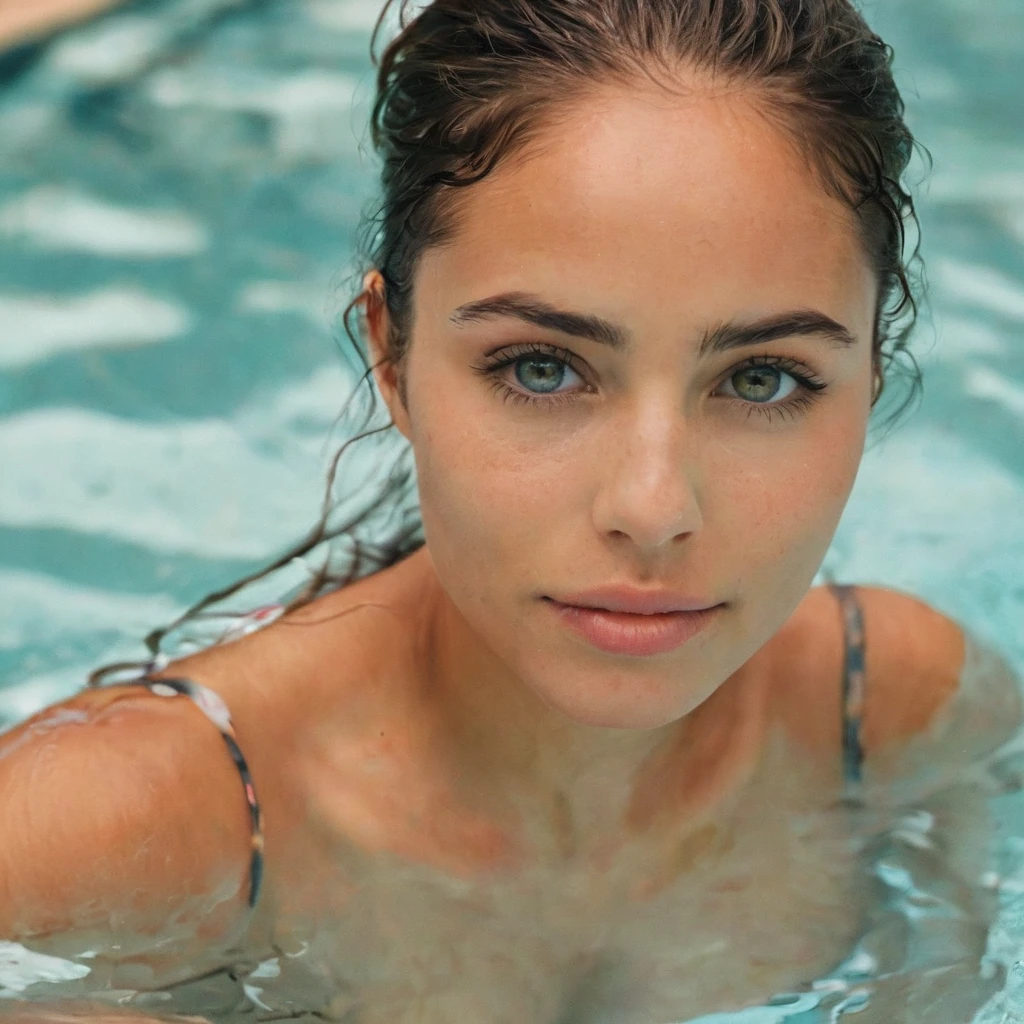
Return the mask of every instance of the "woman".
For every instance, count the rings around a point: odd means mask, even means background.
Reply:
[[[382,56],[373,129],[384,162],[382,214],[358,307],[380,394],[414,453],[426,544],[378,572],[296,609],[264,629],[121,685],[87,691],[21,725],[0,744],[0,936],[84,964],[81,992],[152,990],[196,978],[195,998],[173,1008],[218,1019],[234,1009],[207,981],[227,966],[262,961],[248,995],[269,1018],[301,1012],[349,1022],[665,1022],[761,1001],[819,977],[846,957],[868,914],[856,865],[865,820],[936,790],[1013,733],[1020,715],[1017,689],[1005,664],[923,601],[877,587],[810,588],[855,481],[870,415],[905,336],[898,319],[912,305],[902,239],[914,205],[900,183],[913,147],[890,71],[891,53],[845,0],[436,0],[405,26]],[[948,851],[949,870],[969,880],[976,866],[966,848]],[[981,910],[964,941],[984,944]]]

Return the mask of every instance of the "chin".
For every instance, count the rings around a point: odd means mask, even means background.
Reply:
[[[657,693],[644,693],[642,684],[622,684],[626,692],[611,691],[605,694],[595,691],[593,685],[580,693],[555,692],[538,687],[534,690],[548,706],[578,724],[597,728],[644,731],[664,727],[684,717],[699,704],[700,700],[683,700],[679,694]]]

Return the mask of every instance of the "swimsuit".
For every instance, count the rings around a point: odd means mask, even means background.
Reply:
[[[843,774],[848,796],[854,796],[861,785],[864,754],[861,737],[865,690],[865,638],[862,611],[853,586],[829,583],[829,587],[839,601],[844,624],[844,661],[842,683],[842,752]]]
[[[223,699],[212,690],[187,679],[151,677],[148,673],[161,667],[158,661],[142,667],[144,675],[102,687],[110,703],[122,699],[124,687],[142,686],[158,697],[169,698],[184,696],[190,699],[214,725],[220,733],[241,779],[244,797],[249,809],[251,832],[248,905],[254,907],[259,895],[263,872],[263,850],[264,842],[261,809],[247,762],[238,744],[229,711]],[[120,664],[101,671],[103,675],[114,670],[124,671],[128,665]],[[94,674],[94,679],[100,676],[99,672]]]
[[[169,698],[186,696],[196,705],[220,732],[241,779],[244,795],[249,808],[251,825],[251,848],[248,905],[254,907],[259,895],[263,871],[263,852],[264,842],[261,810],[247,763],[237,742],[229,711],[221,697],[213,691],[190,680],[179,678],[154,678],[144,675],[121,685],[146,687],[153,695]],[[864,634],[862,613],[852,585],[827,584],[839,601],[844,623],[844,665],[842,683],[842,753],[843,775],[848,798],[855,795],[862,779],[863,750],[861,736],[864,693]]]
[[[242,781],[244,795],[250,812],[251,834],[251,845],[248,905],[254,907],[258,898],[263,874],[263,852],[264,842],[261,810],[247,763],[236,739],[230,714],[224,700],[213,691],[190,680],[179,678],[136,679],[132,685],[142,685],[158,696],[165,697],[188,696],[220,732]]]

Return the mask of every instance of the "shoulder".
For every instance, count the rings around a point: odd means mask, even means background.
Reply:
[[[954,620],[915,596],[895,590],[871,586],[855,586],[854,591],[863,619],[865,683],[862,737],[865,752],[870,756],[925,732],[958,690],[965,661],[967,638],[963,628]],[[830,599],[835,601],[834,595],[825,588]]]
[[[86,692],[42,712],[0,738],[0,816],[4,823],[0,852],[0,933],[5,938],[84,934],[97,928],[124,930],[125,946],[141,953],[158,942],[163,953],[180,943],[234,938],[246,918],[251,834],[240,782],[220,734],[189,699],[159,699],[140,687],[120,687]]]
[[[869,773],[880,781],[908,775],[912,761],[944,760],[949,768],[976,760],[1008,740],[1021,724],[1022,710],[1019,683],[1005,660],[956,621],[918,597],[890,588],[857,584],[853,591],[862,614],[864,655],[864,699],[861,736]],[[786,728],[798,742],[823,754],[839,750],[842,715],[841,696],[845,648],[843,618],[835,594],[827,587],[813,588],[781,632],[772,661],[774,688]]]
[[[423,640],[431,602],[423,598],[422,561],[414,556],[297,607],[266,626],[230,642],[213,645],[172,665],[168,670],[205,684],[221,694],[231,709],[241,744],[254,765],[264,789],[280,774],[280,753],[302,744],[310,729],[352,715],[362,718],[384,713],[404,699],[401,691],[413,691],[422,679],[427,658]]]

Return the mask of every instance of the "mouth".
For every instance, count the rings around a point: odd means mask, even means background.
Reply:
[[[626,612],[564,603],[545,596],[544,601],[554,612],[564,626],[596,648],[607,653],[638,657],[647,657],[670,652],[678,648],[711,625],[727,605],[723,603],[697,610],[646,613]]]

